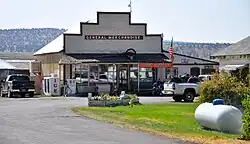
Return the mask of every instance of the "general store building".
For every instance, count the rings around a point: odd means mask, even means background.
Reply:
[[[148,83],[152,86],[152,82],[158,79],[165,80],[165,69],[172,66],[171,62],[163,51],[162,34],[147,34],[147,23],[131,23],[131,13],[127,12],[97,12],[97,23],[81,22],[79,25],[79,31],[73,33],[69,31],[60,36],[49,44],[38,51],[34,54],[41,63],[42,67],[42,73],[44,76],[49,75],[52,73],[57,73],[63,83],[66,79],[73,78],[78,80],[79,85],[85,85],[82,83],[87,82],[87,86],[91,86],[95,83],[110,82],[127,91],[139,90],[143,84]],[[106,80],[102,81],[100,76],[101,74],[106,76]]]

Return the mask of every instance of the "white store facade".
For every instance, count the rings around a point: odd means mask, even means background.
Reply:
[[[79,24],[80,30],[78,33],[64,33],[62,37],[63,38],[60,49],[54,43],[51,47],[46,46],[34,54],[42,61],[42,67],[43,75],[49,75],[49,73],[57,73],[62,81],[65,81],[65,79],[81,77],[82,78],[83,71],[88,71],[87,80],[88,78],[88,86],[92,86],[94,82],[99,83],[98,78],[98,74],[104,74],[111,75],[112,83],[123,88],[122,90],[131,91],[131,89],[138,91],[142,89],[144,83],[150,83],[150,90],[153,82],[157,79],[165,79],[165,69],[171,67],[172,63],[163,52],[162,34],[147,34],[147,23],[131,23],[131,12],[97,12],[97,22],[95,23],[82,22]],[[52,52],[46,52],[46,48],[51,50],[56,49]],[[51,62],[47,59],[49,54],[51,58]],[[93,77],[97,75],[97,78],[89,78]],[[113,68],[113,72],[109,71]],[[140,77],[139,79],[138,73],[140,73]],[[53,65],[52,68],[48,65]],[[45,69],[51,69],[49,71]]]

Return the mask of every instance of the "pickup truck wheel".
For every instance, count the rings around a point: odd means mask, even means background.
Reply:
[[[34,92],[30,92],[29,95],[29,97],[34,97]]]
[[[180,96],[174,96],[172,97],[175,101],[176,102],[181,102],[182,101],[182,97]]]
[[[1,96],[0,97],[6,97],[6,95],[1,93]]]
[[[9,91],[8,92],[8,98],[12,98],[13,97],[13,93]]]
[[[0,97],[5,97],[6,95],[5,93],[4,95],[2,90],[1,93]]]
[[[25,93],[22,93],[21,96],[23,98],[25,98]]]
[[[194,100],[195,95],[194,92],[190,91],[186,92],[185,91],[184,97],[184,101],[187,102],[193,102]]]

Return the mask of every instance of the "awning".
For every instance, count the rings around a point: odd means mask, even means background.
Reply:
[[[165,63],[139,63],[139,68],[171,68],[173,66],[172,63],[167,63],[163,62]]]
[[[98,63],[98,61],[94,59],[77,59],[73,57],[67,55],[63,55],[59,62],[59,64],[63,65],[64,64],[73,64],[88,63]]]
[[[226,65],[219,68],[220,71],[224,70],[225,71],[231,71],[235,70],[240,69],[246,66],[247,65],[242,64],[244,65]]]
[[[3,70],[12,70],[17,68],[15,67],[9,63],[4,60],[0,59],[0,69]]]
[[[133,57],[132,58],[127,56],[123,54],[68,54],[63,56],[60,61],[59,64],[68,64],[87,63],[171,63],[171,62],[168,58],[168,57],[163,54],[159,53],[161,54],[137,54]]]

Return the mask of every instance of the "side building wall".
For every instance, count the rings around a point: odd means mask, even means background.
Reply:
[[[70,65],[64,65],[66,66],[60,65],[59,66],[59,62],[62,57],[65,54],[62,52],[58,52],[60,53],[55,53],[39,55],[36,56],[37,60],[41,62],[41,72],[43,76],[50,76],[50,74],[57,74],[59,76],[60,80],[63,80],[65,74],[65,78],[65,79],[70,78],[70,73],[71,70]],[[64,73],[63,69],[65,68],[65,73]]]

